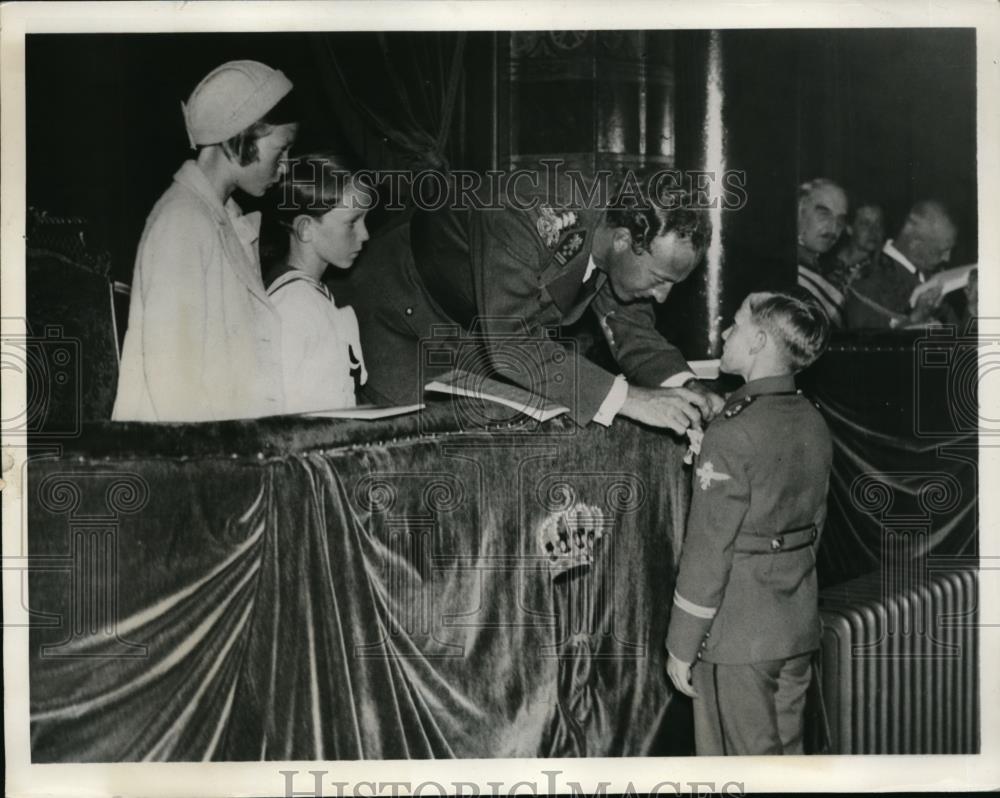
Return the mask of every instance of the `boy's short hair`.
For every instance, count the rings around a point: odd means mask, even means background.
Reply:
[[[284,264],[289,252],[291,235],[295,235],[295,222],[299,216],[304,215],[319,219],[332,209],[340,206],[349,187],[360,188],[362,200],[374,203],[377,196],[371,184],[360,181],[357,175],[361,166],[350,155],[328,150],[318,150],[298,155],[290,161],[279,186],[272,190],[273,205],[263,215],[259,247],[266,275]]]
[[[753,322],[764,328],[778,344],[790,369],[794,372],[800,371],[813,363],[826,349],[830,333],[830,321],[821,306],[815,301],[792,293],[791,292],[757,292],[749,295],[748,304]]]
[[[319,150],[299,155],[290,162],[281,182],[278,202],[275,208],[276,219],[287,230],[292,230],[296,218],[303,214],[319,218],[340,205],[349,186],[355,181],[359,166],[349,155],[333,151]]]

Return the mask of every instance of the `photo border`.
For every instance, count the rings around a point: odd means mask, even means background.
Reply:
[[[437,783],[453,793],[455,782],[479,786],[482,795],[507,794],[521,781],[517,795],[572,790],[570,782],[578,782],[588,795],[603,781],[608,792],[645,792],[660,782],[702,792],[737,784],[745,791],[964,790],[1000,787],[1000,596],[1000,535],[981,534],[980,695],[981,751],[980,755],[757,758],[486,759],[264,763],[30,764],[28,709],[27,627],[22,624],[21,576],[25,563],[25,445],[3,439],[4,682],[7,796],[73,795],[260,796],[284,794],[284,771],[297,771],[295,790],[310,791],[308,771],[324,771],[324,795],[338,795],[335,783],[345,783],[341,795],[373,794],[363,783]],[[342,2],[15,3],[0,7],[2,75],[0,105],[2,201],[0,207],[3,333],[23,334],[25,249],[25,34],[45,32],[287,32],[313,30],[421,30],[674,28],[678,29],[757,28],[976,27],[977,49],[979,263],[1000,263],[1000,203],[1000,5],[989,0],[946,3],[884,2],[866,4],[694,1],[674,3],[630,1],[609,4],[493,1],[461,3],[418,0],[346,0]],[[980,450],[980,531],[1000,531],[1000,507],[996,492],[1000,449],[987,438]],[[980,272],[981,335],[1000,331],[1000,267]],[[25,376],[3,370],[1,418],[12,419],[25,404]],[[980,374],[980,407],[1000,409],[1000,389],[995,375]],[[439,794],[429,785],[422,794]],[[669,785],[660,794],[677,794]],[[554,782],[544,774],[559,771]]]

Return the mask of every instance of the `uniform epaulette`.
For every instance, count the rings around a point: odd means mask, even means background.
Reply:
[[[731,406],[726,408],[723,413],[724,417],[728,419],[736,416],[753,403],[756,395],[746,395]]]

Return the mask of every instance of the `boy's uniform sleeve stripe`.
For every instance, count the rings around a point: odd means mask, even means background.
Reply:
[[[718,611],[718,607],[708,607],[697,604],[683,597],[680,593],[675,591],[673,599],[674,605],[686,612],[698,618],[712,620]]]
[[[712,626],[713,619],[700,617],[684,612],[673,611],[671,616],[666,643],[666,648],[674,657],[683,662],[688,663],[694,662],[697,658],[705,638]]]

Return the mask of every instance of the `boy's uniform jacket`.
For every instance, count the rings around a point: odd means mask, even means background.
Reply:
[[[680,661],[691,663],[698,659],[721,664],[746,664],[787,658],[819,648],[820,638],[815,552],[826,513],[826,498],[833,447],[826,424],[812,403],[796,392],[792,376],[752,380],[730,397],[722,414],[708,427],[695,466],[692,501],[667,639],[667,649]]]

